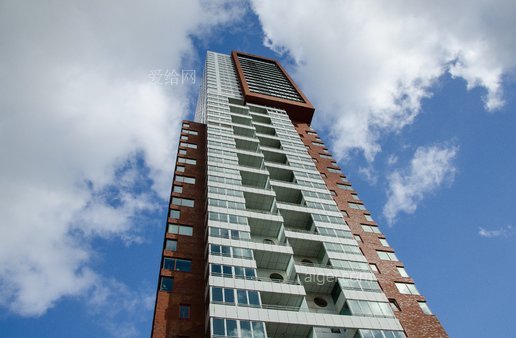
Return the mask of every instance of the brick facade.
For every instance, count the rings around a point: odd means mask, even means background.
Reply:
[[[172,292],[160,291],[160,280],[158,284],[155,310],[151,337],[156,338],[201,337],[205,336],[205,315],[206,311],[205,298],[205,261],[206,203],[206,125],[184,120],[181,136],[187,136],[188,140],[181,141],[196,145],[197,149],[179,146],[179,151],[186,150],[186,155],[178,153],[178,157],[196,160],[196,165],[176,162],[176,170],[178,165],[185,167],[184,172],[175,171],[173,185],[182,186],[182,193],[172,192],[169,207],[175,210],[179,210],[181,214],[179,219],[168,218],[167,224],[179,224],[193,227],[193,235],[191,236],[169,233],[165,229],[161,265],[164,257],[170,257],[188,259],[192,261],[192,272],[172,271],[161,268],[159,277],[166,276],[174,277]],[[196,202],[193,208],[172,205],[172,197],[192,199]],[[180,319],[179,309],[181,305],[190,305],[190,319]],[[164,250],[166,239],[177,240],[177,251]],[[195,178],[195,185],[176,181],[176,175]],[[196,131],[199,135],[193,135],[182,132],[186,130]]]
[[[369,263],[377,266],[379,272],[375,273],[382,289],[389,300],[394,300],[400,310],[395,312],[408,338],[442,338],[448,336],[436,316],[424,314],[417,301],[426,301],[422,295],[408,295],[399,293],[394,282],[415,283],[410,277],[402,277],[396,267],[404,267],[403,263],[399,261],[382,260],[378,257],[377,250],[388,252],[395,252],[390,246],[383,246],[380,242],[380,238],[386,238],[382,233],[364,232],[362,225],[379,226],[373,221],[368,221],[364,215],[371,215],[367,210],[359,210],[349,207],[349,202],[363,205],[362,201],[353,197],[356,193],[342,172],[335,173],[328,170],[330,168],[340,169],[332,158],[325,158],[320,156],[330,156],[322,141],[310,126],[304,123],[295,123],[295,127],[313,159],[317,160],[316,165],[328,188],[334,196],[335,201],[342,212],[353,234],[359,236],[362,240],[359,245]],[[346,185],[349,189],[342,189],[336,184]],[[314,146],[313,142],[322,144]]]

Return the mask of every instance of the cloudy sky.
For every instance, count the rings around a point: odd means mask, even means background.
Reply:
[[[149,337],[169,190],[180,121],[192,117],[206,50],[228,53],[235,49],[280,59],[317,108],[314,124],[373,214],[431,306],[452,337],[497,337],[515,331],[516,230],[514,218],[516,158],[516,57],[516,2],[508,0],[406,1],[277,1],[156,1],[138,2],[116,1],[59,1],[37,2],[1,0],[0,5],[0,315],[1,337]],[[181,74],[182,70],[195,70],[197,83],[156,84],[150,75],[156,71]]]

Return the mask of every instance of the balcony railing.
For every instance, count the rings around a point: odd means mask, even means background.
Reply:
[[[279,283],[283,284],[296,285],[302,285],[296,280],[291,280],[273,279],[265,277],[258,277],[257,279],[258,281],[267,282]]]
[[[264,244],[271,245],[285,246],[289,246],[289,244],[287,243],[264,243],[263,240],[256,239],[250,238],[243,238],[227,237],[219,235],[211,234],[208,236],[212,237],[228,239],[236,240],[245,241],[251,242]]]
[[[258,213],[270,215],[280,215],[279,211],[274,212],[272,211],[268,211],[261,209],[254,209],[246,207],[246,209],[244,210],[248,211]]]
[[[285,231],[297,232],[302,233],[312,234],[317,235],[321,235],[317,233],[317,232],[309,230],[304,230],[296,228],[290,227],[286,227],[285,225]]]
[[[216,273],[211,273],[212,276],[217,277],[231,278],[242,279],[258,281],[263,282],[269,282],[285,284],[294,285],[302,285],[296,280],[287,280],[273,279],[265,277],[256,277],[242,276],[238,276],[234,277],[232,274]]]
[[[285,311],[304,312],[309,312],[309,309],[305,308],[302,308],[294,306],[273,305],[271,305],[273,304],[262,304],[261,308],[265,309],[276,310]]]
[[[321,264],[304,262],[296,261],[295,264],[300,265],[312,267],[315,267],[328,269],[339,270],[356,272],[361,273],[367,272],[371,272],[371,270],[358,270],[360,269],[353,270],[351,267],[350,269],[343,267],[336,266],[326,265]]]

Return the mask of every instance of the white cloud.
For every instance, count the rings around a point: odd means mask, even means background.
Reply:
[[[397,163],[398,159],[398,157],[396,155],[392,154],[388,157],[387,162],[387,164],[391,166]]]
[[[492,111],[503,105],[502,76],[514,72],[516,61],[516,27],[513,14],[516,10],[516,2],[508,0],[439,1],[394,1],[382,2],[367,0],[335,1],[305,1],[300,5],[298,1],[268,1],[253,1],[253,7],[258,15],[266,35],[265,44],[277,51],[289,54],[295,60],[294,73],[317,108],[315,121],[330,130],[333,146],[337,156],[345,157],[351,149],[361,149],[370,162],[381,149],[379,139],[386,133],[398,132],[405,126],[412,123],[419,113],[422,99],[431,96],[432,85],[446,72],[467,81],[467,88],[481,87],[485,89],[485,108]]]
[[[366,167],[360,167],[358,170],[359,173],[369,184],[374,185],[377,183],[378,179],[378,175],[377,173],[371,165],[370,165]]]
[[[143,212],[154,211],[157,203],[169,193],[170,173],[173,163],[180,121],[187,112],[187,96],[192,86],[153,86],[147,77],[150,69],[182,69],[182,60],[195,58],[190,37],[193,33],[201,37],[216,25],[233,20],[238,12],[234,6],[225,2],[214,4],[202,1],[128,3],[121,1],[110,2],[94,1],[87,4],[76,2],[31,3],[19,1],[3,1],[0,10],[2,56],[0,60],[0,154],[0,212],[2,219],[0,226],[0,305],[14,313],[26,316],[41,316],[62,297],[83,295],[99,289],[94,286],[103,277],[90,263],[95,251],[89,245],[94,238],[120,238],[128,243],[141,241],[139,230],[132,220]],[[152,189],[141,189],[149,180]]]
[[[152,311],[154,306],[155,294],[154,288],[143,290],[134,290],[128,287],[124,284],[112,279],[100,278],[95,283],[93,296],[87,300],[88,309],[91,315],[95,317],[95,322],[99,325],[107,330],[113,337],[122,338],[129,338],[141,336],[137,328],[137,324],[147,321],[152,315]],[[148,292],[152,289],[152,293]]]
[[[403,171],[395,171],[387,178],[389,187],[387,192],[388,198],[383,210],[383,214],[386,218],[389,224],[393,223],[400,212],[410,213],[414,213],[420,201],[428,194],[433,192],[445,181],[451,182],[454,178],[456,171],[453,161],[456,156],[458,151],[458,147],[433,146],[428,147],[419,147],[416,151],[410,163],[410,166]]]
[[[480,227],[479,230],[478,234],[482,237],[491,238],[506,237],[510,237],[514,235],[514,231],[512,227],[513,226],[508,225],[508,226],[497,228],[499,229],[488,230],[484,228]]]

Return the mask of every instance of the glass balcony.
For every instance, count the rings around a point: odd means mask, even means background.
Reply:
[[[247,117],[251,116],[249,114],[249,113],[248,109],[245,107],[237,106],[233,105],[229,105],[230,111],[230,113],[234,114],[238,114],[243,115]]]
[[[240,166],[253,168],[258,169],[263,169],[264,167],[264,162],[262,157],[260,156],[256,156],[259,154],[253,155],[249,154],[237,153],[238,162]]]
[[[254,142],[252,141],[235,138],[235,145],[236,149],[244,150],[253,152],[257,152],[259,151],[258,146],[258,142]]]
[[[240,173],[242,180],[242,185],[245,186],[257,188],[262,189],[269,189],[269,179],[267,175],[265,174],[258,174],[258,173],[241,170]]]
[[[281,143],[279,140],[272,138],[260,136],[258,138],[261,146],[267,147],[275,149],[281,149]]]
[[[260,125],[255,125],[256,133],[258,133],[273,136],[277,136],[276,132],[274,128]]]
[[[284,225],[286,229],[296,229],[308,231],[314,231],[314,224],[311,216],[309,213],[291,210],[283,209],[279,209],[279,211],[282,216],[284,220]]]
[[[270,151],[262,149],[262,152],[264,156],[264,160],[268,162],[276,163],[286,165],[288,165],[288,160],[285,154],[278,152]]]
[[[269,175],[271,180],[280,181],[290,183],[295,183],[296,181],[295,177],[292,170],[285,169],[281,168],[271,167],[273,166],[267,166],[267,170],[269,171]]]
[[[245,205],[247,211],[257,212],[267,214],[271,214],[278,215],[279,213],[275,205],[274,196],[257,193],[249,192],[245,191],[244,193]]]
[[[251,126],[245,127],[237,126],[233,126],[233,131],[234,135],[237,135],[251,138],[255,138],[255,130]]]
[[[251,115],[253,122],[255,122],[265,124],[272,125],[271,119],[267,116],[265,116],[257,114],[251,114]]]
[[[252,120],[249,118],[243,116],[235,115],[231,115],[231,122],[237,124],[248,126],[252,126]]]
[[[272,187],[276,194],[276,198],[278,202],[294,205],[301,206],[306,206],[306,203],[304,201],[303,196],[300,190],[288,188],[278,186],[274,186]]]

